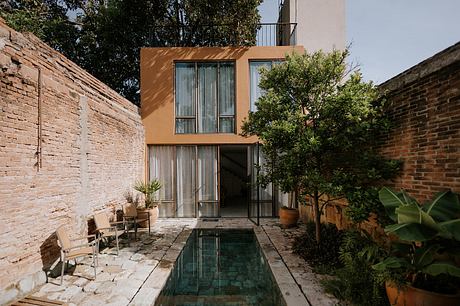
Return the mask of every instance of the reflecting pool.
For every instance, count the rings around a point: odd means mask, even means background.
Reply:
[[[194,229],[175,265],[173,270],[155,305],[191,305],[236,305],[240,306],[247,305],[281,306],[285,304],[274,278],[259,246],[256,236],[252,230],[208,230]]]

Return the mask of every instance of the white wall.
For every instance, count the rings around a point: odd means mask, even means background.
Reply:
[[[307,51],[312,52],[322,49],[324,51],[331,51],[333,48],[338,49],[344,49],[346,45],[345,6],[345,0],[285,0],[285,5],[289,5],[289,22],[297,22],[297,45],[303,45]]]

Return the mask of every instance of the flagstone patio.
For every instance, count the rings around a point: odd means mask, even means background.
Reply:
[[[151,236],[143,229],[138,236],[138,240],[129,244],[126,239],[121,239],[119,256],[116,256],[115,243],[111,243],[110,247],[101,247],[97,272],[97,279],[93,281],[92,259],[88,257],[78,262],[76,267],[72,261],[64,277],[63,285],[59,286],[60,276],[49,277],[47,283],[39,288],[33,295],[39,297],[45,297],[66,302],[72,305],[153,305],[166,281],[173,266],[188,238],[193,228],[253,228],[282,293],[288,305],[338,305],[337,301],[324,293],[318,282],[317,278],[303,260],[292,252],[290,247],[292,239],[301,232],[301,228],[285,230],[280,228],[276,219],[264,220],[259,228],[245,218],[223,219],[216,221],[207,221],[181,218],[183,219],[161,219],[153,226]],[[61,270],[57,266],[56,271]]]

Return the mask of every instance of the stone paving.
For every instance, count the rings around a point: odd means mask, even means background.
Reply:
[[[153,305],[165,283],[175,263],[193,228],[254,228],[256,235],[282,293],[288,305],[339,305],[337,301],[324,293],[316,276],[301,258],[292,253],[290,246],[293,238],[300,233],[300,229],[294,229],[284,230],[279,227],[276,219],[264,220],[260,227],[256,227],[253,223],[244,218],[234,218],[208,222],[196,219],[159,219],[152,229],[151,236],[144,230],[138,233],[138,240],[128,244],[126,239],[120,239],[120,254],[116,256],[115,242],[108,247],[101,248],[101,253],[98,257],[99,261],[96,280],[93,279],[92,259],[89,257],[79,261],[76,267],[73,263],[65,274],[63,285],[59,285],[60,277],[48,277],[48,283],[38,288],[33,295],[63,301],[73,305]]]

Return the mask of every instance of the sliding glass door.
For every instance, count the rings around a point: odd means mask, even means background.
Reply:
[[[162,187],[157,195],[159,202],[160,217],[219,217],[218,156],[218,146],[149,146],[149,175],[150,179],[158,178],[162,184]]]
[[[176,212],[178,217],[196,217],[195,193],[196,189],[196,157],[196,146],[178,146],[176,149],[176,196],[177,208]]]
[[[160,202],[159,209],[159,217],[174,217],[175,208],[174,205],[174,185],[175,187],[174,178],[174,146],[155,146],[155,149],[149,151],[149,158],[150,162],[149,173],[149,177],[151,180],[157,178],[161,183],[162,187],[155,195],[156,199],[155,200]]]

